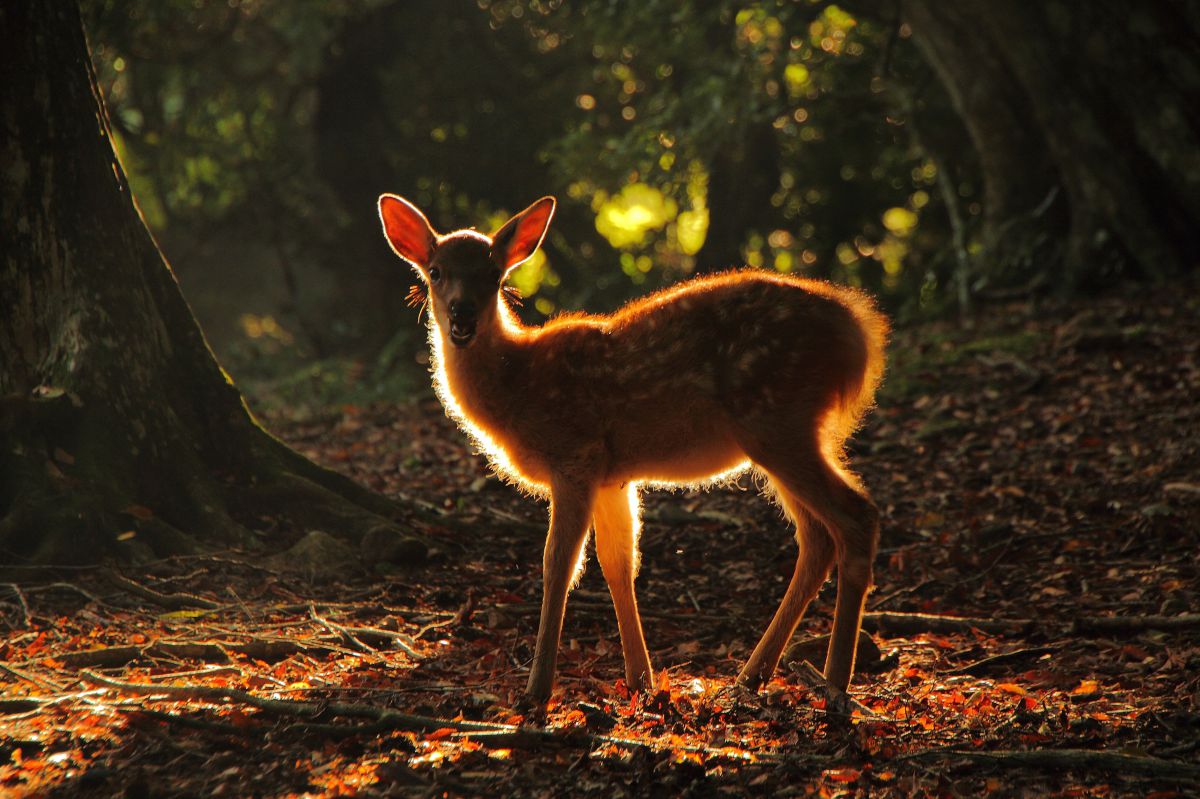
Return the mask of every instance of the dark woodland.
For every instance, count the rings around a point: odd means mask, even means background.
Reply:
[[[246,796],[1196,796],[1200,787],[1200,8],[1187,0],[1108,2],[730,0],[620,3],[603,0],[38,0],[0,5],[0,796]],[[883,385],[846,451],[882,522],[853,676],[846,691],[822,674],[838,595],[837,568],[815,596],[771,679],[760,687],[736,680],[788,587],[798,555],[790,521],[753,471],[712,489],[643,490],[637,601],[655,674],[644,690],[631,690],[612,600],[593,545],[567,604],[550,702],[527,696],[542,603],[547,504],[499,478],[433,393],[427,323],[441,302],[427,269],[399,261],[380,231],[380,194],[410,199],[437,229],[490,232],[543,195],[558,198],[547,235],[498,295],[527,326],[579,311],[607,314],[650,292],[735,267],[831,282],[868,295],[892,321]],[[721,334],[753,344],[751,325]]]

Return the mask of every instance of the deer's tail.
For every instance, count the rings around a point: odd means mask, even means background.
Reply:
[[[837,291],[838,298],[849,311],[853,321],[842,372],[834,401],[821,423],[820,439],[823,452],[830,464],[845,472],[844,444],[846,440],[858,427],[867,411],[873,406],[876,392],[885,372],[885,350],[890,330],[889,321],[877,308],[870,296],[856,289],[842,288]]]

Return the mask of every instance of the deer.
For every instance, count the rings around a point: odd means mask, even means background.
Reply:
[[[564,313],[532,327],[520,321],[505,285],[509,275],[540,248],[557,206],[554,197],[542,197],[487,236],[471,228],[439,235],[416,205],[392,193],[377,200],[383,232],[394,253],[414,268],[423,284],[413,289],[427,304],[433,385],[448,415],[462,428],[500,476],[532,495],[549,499],[549,526],[544,546],[540,619],[523,703],[543,708],[551,697],[568,594],[582,572],[589,533],[614,605],[628,690],[647,691],[656,686],[633,587],[639,567],[640,496],[644,487],[704,487],[753,469],[794,525],[799,556],[780,605],[737,677],[737,683],[755,690],[770,680],[801,618],[837,563],[837,594],[823,677],[842,691],[849,685],[879,534],[879,513],[860,479],[848,469],[843,445],[872,404],[884,370],[888,321],[865,293],[849,287],[749,268],[693,278],[631,302],[612,314]]]

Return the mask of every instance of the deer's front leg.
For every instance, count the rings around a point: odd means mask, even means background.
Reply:
[[[634,588],[638,562],[638,543],[639,529],[637,486],[632,484],[624,487],[607,487],[598,491],[594,511],[596,553],[613,598],[624,657],[626,684],[631,691],[649,690],[653,685],[653,675],[639,615]]]
[[[542,704],[549,699],[553,683],[567,595],[574,582],[582,564],[583,549],[591,519],[595,488],[574,484],[553,484],[551,494],[550,525],[543,556],[543,594],[540,619],[534,657],[525,694],[532,700]]]

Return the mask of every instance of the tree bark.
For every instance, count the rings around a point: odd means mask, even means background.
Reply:
[[[283,516],[285,530],[301,533],[313,525],[359,537],[375,529],[394,529],[395,506],[343,477],[314,465],[263,431],[246,408],[239,393],[217,363],[136,208],[110,139],[108,122],[74,3],[0,4],[0,50],[3,54],[0,106],[0,328],[0,561],[80,562],[117,547],[142,556],[256,542],[245,523],[258,514]],[[414,540],[409,554],[419,557],[425,548]]]
[[[961,117],[978,157],[984,186],[982,241],[992,277],[1018,280],[1043,265],[1034,263],[1039,232],[1012,223],[1034,211],[1058,185],[1060,178],[1048,152],[1041,132],[1033,119],[1028,100],[1009,68],[1002,47],[991,39],[980,35],[969,9],[963,5],[911,0],[904,5],[905,18],[913,28],[915,43],[944,86],[957,114]],[[1054,227],[1057,239],[1066,233],[1066,219],[1047,219],[1043,229]]]
[[[1019,248],[1041,241],[1055,241],[1065,267],[1059,282],[1067,287],[1104,282],[1119,270],[1160,280],[1196,266],[1200,247],[1191,229],[1200,209],[1200,15],[1188,3],[1164,0],[1129,5],[1115,2],[1026,4],[1003,0],[967,0],[950,4],[919,0],[904,0],[903,12],[921,49],[945,85],[980,154],[986,186],[985,242],[990,269],[1002,263],[1015,235]],[[1066,218],[1030,213],[1049,185],[1058,184],[1067,207]],[[1043,273],[1055,268],[1053,259],[1030,265]]]

